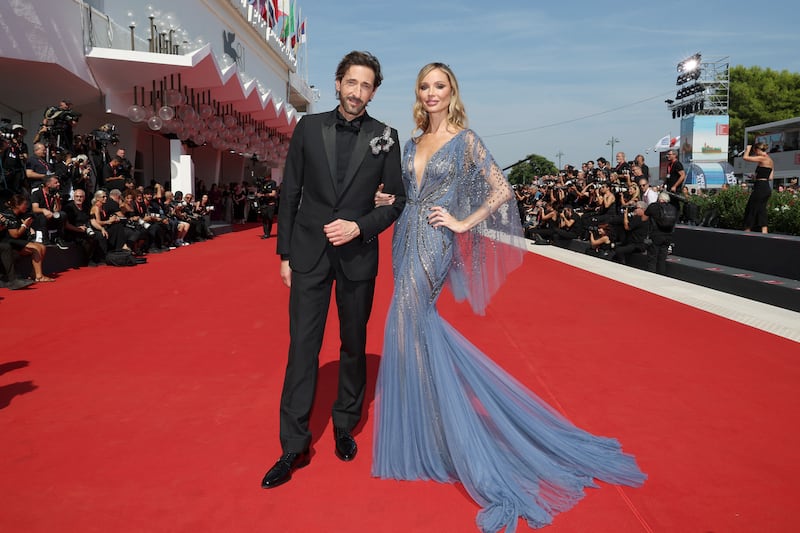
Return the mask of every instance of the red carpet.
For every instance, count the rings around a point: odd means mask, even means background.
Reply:
[[[329,415],[337,375],[335,308],[331,311],[312,426],[315,434],[313,462],[284,487],[266,492],[259,487],[262,475],[279,455],[277,412],[287,347],[287,290],[280,284],[274,240],[261,241],[256,228],[152,257],[147,265],[128,269],[105,267],[66,272],[55,282],[23,291],[0,291],[0,331],[5,344],[0,355],[0,531],[17,532],[341,532],[473,532],[477,508],[460,487],[426,482],[388,482],[370,478],[372,406],[357,436],[361,452],[354,462],[345,464],[334,457]],[[593,432],[618,437],[650,477],[643,489],[593,489],[573,511],[558,516],[548,531],[591,532],[791,532],[800,528],[795,506],[800,468],[796,448],[800,351],[795,343],[531,254],[481,318],[445,295],[440,306],[443,315],[499,363],[579,425]],[[382,266],[368,346],[371,403],[391,285],[388,240],[384,237]]]

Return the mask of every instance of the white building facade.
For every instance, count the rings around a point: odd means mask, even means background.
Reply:
[[[134,166],[134,176],[139,184],[148,185],[152,180],[169,183],[172,190],[193,191],[196,180],[221,185],[270,175],[280,180],[288,142],[301,113],[310,111],[318,96],[302,74],[303,45],[296,22],[294,38],[279,39],[280,27],[271,28],[258,9],[262,3],[243,0],[172,0],[153,5],[140,0],[117,2],[70,0],[7,0],[0,8],[0,63],[3,75],[0,97],[0,116],[26,128],[28,146],[43,120],[44,110],[67,98],[81,115],[73,133],[88,134],[113,124],[120,143],[105,148],[113,157],[116,147],[124,147]]]

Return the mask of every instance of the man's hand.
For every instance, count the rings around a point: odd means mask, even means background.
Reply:
[[[360,228],[356,222],[341,219],[337,219],[323,227],[326,236],[331,244],[335,246],[340,246],[351,241],[360,235]]]
[[[289,265],[289,260],[281,260],[280,267],[280,275],[283,282],[287,287],[291,287],[291,269]]]

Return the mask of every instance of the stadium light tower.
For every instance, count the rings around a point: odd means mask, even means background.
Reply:
[[[675,98],[665,100],[673,119],[691,115],[724,115],[728,114],[729,86],[728,57],[703,61],[701,53],[699,52],[677,63],[677,74],[676,84],[678,88]]]

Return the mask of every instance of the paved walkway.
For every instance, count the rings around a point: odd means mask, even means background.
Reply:
[[[529,240],[529,251],[547,257],[644,290],[774,334],[800,343],[800,313],[788,310],[693,284],[604,260],[554,246],[533,245]]]

